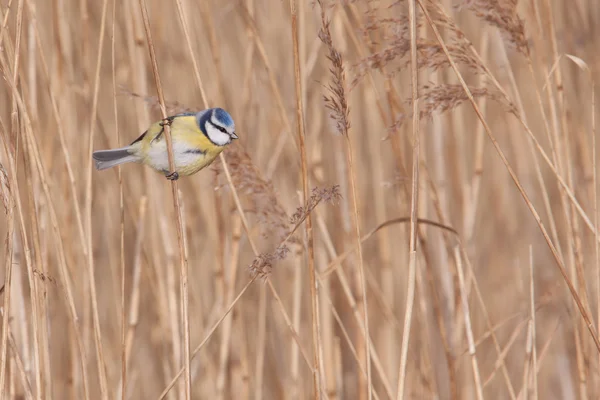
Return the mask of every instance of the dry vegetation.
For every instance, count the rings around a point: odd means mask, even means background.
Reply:
[[[328,1],[54,0],[1,0],[0,11],[0,229],[3,279],[0,384],[4,399],[74,399],[309,399],[600,398],[600,277],[594,84],[598,77],[600,9],[593,0],[386,0]],[[172,183],[153,171],[135,165],[99,172],[92,169],[91,150],[125,145],[161,115],[219,105],[233,114],[240,138],[208,170]]]

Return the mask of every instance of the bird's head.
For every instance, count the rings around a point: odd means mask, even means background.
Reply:
[[[201,112],[196,115],[199,127],[212,143],[218,146],[224,146],[230,143],[234,139],[239,139],[235,132],[235,125],[233,119],[226,111],[221,108],[213,108]]]

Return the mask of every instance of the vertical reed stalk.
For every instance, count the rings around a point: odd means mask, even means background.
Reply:
[[[5,265],[4,269],[5,273],[4,285],[2,286],[4,301],[2,320],[2,337],[0,345],[0,400],[4,400],[6,379],[8,344],[10,307],[12,283],[12,273],[14,237],[14,204],[13,195],[9,178],[7,172],[0,163],[0,199],[4,207],[7,220],[6,228],[7,232],[5,242]],[[7,150],[7,145],[5,141],[5,150]]]
[[[120,224],[120,303],[121,325],[121,385],[120,389],[121,393],[121,400],[126,400],[127,376],[126,322],[126,303],[125,299],[126,285],[125,252],[125,214],[123,184],[121,167],[119,165],[118,170],[119,194]],[[115,141],[118,146],[121,142],[119,126],[117,98],[117,94],[115,56],[115,34],[117,1],[113,0],[111,40],[111,58],[113,101],[113,108],[115,123]]]
[[[322,350],[320,326],[319,303],[319,289],[316,277],[314,254],[314,244],[312,223],[312,219],[309,212],[305,221],[307,244],[307,257],[309,276],[312,316],[312,333],[314,372],[313,370],[314,399],[320,399],[322,390],[321,373],[321,358]],[[303,203],[307,202],[309,198],[309,176],[306,151],[306,139],[304,123],[304,114],[302,80],[301,63],[299,51],[298,30],[298,19],[296,1],[290,0],[291,23],[293,47],[296,105],[297,133],[300,146],[301,169],[303,186]]]
[[[184,347],[185,391],[185,396],[186,400],[191,400],[192,396],[191,389],[190,362],[190,336],[189,317],[188,266],[184,241],[184,227],[182,217],[181,206],[179,200],[179,193],[178,184],[176,180],[171,181],[172,194],[177,221],[177,234],[179,247],[180,265],[180,276],[182,299],[181,298],[182,308],[183,331]],[[147,9],[145,0],[139,0],[139,5],[141,10],[149,53],[152,65],[152,69],[163,118],[167,118],[167,115],[163,91],[158,68],[158,64],[155,52]],[[165,124],[165,136],[167,145],[168,157],[170,171],[175,171],[171,133],[168,124]]]
[[[88,164],[87,174],[86,195],[87,225],[87,262],[90,291],[89,295],[91,299],[92,307],[92,313],[97,365],[100,385],[102,399],[109,399],[106,371],[106,364],[102,341],[96,289],[93,247],[92,204],[92,179],[93,161],[90,156]],[[93,151],[94,137],[96,122],[98,100],[98,96],[100,85],[100,69],[102,58],[108,4],[108,0],[104,0],[102,4],[102,13],[98,47],[96,67],[94,77],[94,91],[90,122],[88,155],[91,155]]]
[[[413,146],[411,204],[411,209],[409,255],[409,263],[407,297],[405,308],[405,312],[400,360],[400,365],[398,381],[397,400],[404,398],[408,353],[411,325],[411,320],[414,302],[416,280],[417,256],[417,223],[419,198],[418,194],[419,190],[419,162],[420,158],[419,121],[418,75],[417,44],[416,7],[415,0],[409,0],[409,10],[411,65],[412,111],[412,132]]]
[[[463,89],[477,116],[483,125],[486,132],[507,170],[535,220],[557,264],[558,269],[562,276],[579,311],[594,342],[596,348],[600,353],[600,341],[596,330],[571,279],[570,279],[565,266],[538,213],[513,169],[507,159],[480,110],[472,94],[447,48],[428,12],[422,0],[415,0],[417,1],[434,33],[452,68],[455,72]]]

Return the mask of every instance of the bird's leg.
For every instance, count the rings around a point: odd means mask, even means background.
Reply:
[[[174,118],[172,117],[168,117],[161,120],[162,121],[158,124],[161,126],[165,126],[166,125],[171,126],[172,123]]]
[[[179,176],[178,172],[175,171],[168,174],[166,176],[167,179],[172,181],[177,180],[178,180]]]

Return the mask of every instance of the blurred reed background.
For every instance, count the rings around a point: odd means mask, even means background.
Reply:
[[[417,0],[415,14],[410,1],[313,1],[67,0],[0,0],[0,70],[0,178],[3,296],[0,384],[4,399],[186,398],[203,399],[429,399],[512,398],[577,399],[600,398],[599,349],[596,334],[600,309],[594,84],[598,78],[600,10],[593,0],[525,0]],[[240,139],[225,150],[226,171],[220,159],[202,173],[177,181],[184,229],[189,295],[185,316],[176,210],[170,181],[137,164],[100,172],[93,170],[91,151],[128,144],[161,115],[142,11],[146,10],[168,114],[221,105],[233,114]],[[194,357],[185,369],[187,342]],[[411,23],[416,25],[417,42],[411,40]],[[467,93],[471,95],[486,126],[477,115]],[[415,109],[413,87],[419,91]]]

